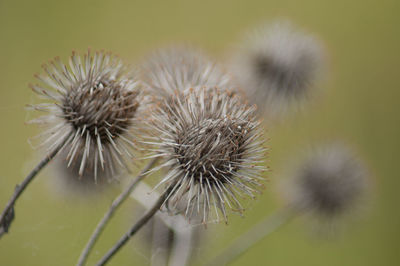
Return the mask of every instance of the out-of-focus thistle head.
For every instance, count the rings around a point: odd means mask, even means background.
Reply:
[[[309,95],[313,84],[317,78],[322,66],[322,50],[318,42],[313,37],[298,31],[287,22],[280,22],[270,25],[264,25],[258,28],[253,32],[247,34],[240,46],[232,57],[232,71],[236,77],[239,84],[248,95],[251,101],[259,106],[259,110],[271,115],[275,115],[283,112],[289,106],[299,103]]]
[[[290,206],[296,210],[303,211],[309,211],[319,217],[332,219],[350,211],[355,207],[362,197],[368,185],[367,172],[360,160],[349,150],[345,146],[336,143],[319,148],[302,161],[299,164],[293,173],[293,177],[287,185],[286,190],[286,195]]]
[[[254,117],[255,107],[243,104],[238,96],[225,90],[207,87],[205,88],[189,90],[185,93],[179,93],[173,98],[160,104],[153,112],[151,125],[155,134],[150,143],[154,145],[155,156],[161,156],[166,159],[162,166],[169,169],[158,185],[166,184],[166,189],[170,191],[166,204],[169,210],[176,209],[181,199],[185,199],[186,204],[182,210],[189,219],[194,216],[201,215],[203,223],[207,223],[212,215],[220,221],[219,208],[225,221],[227,221],[227,207],[240,213],[243,209],[240,200],[244,194],[253,198],[263,187],[261,183],[263,179],[260,175],[265,168],[259,164],[264,160],[265,152],[263,145],[262,130]],[[215,209],[215,215],[209,212]]]
[[[186,46],[172,46],[156,51],[144,64],[142,71],[142,79],[154,96],[166,97],[172,95],[177,91],[184,91],[192,88],[205,87],[217,87],[221,88],[230,87],[231,77],[221,69],[221,67],[197,50]]]
[[[48,129],[40,135],[45,140],[40,144],[50,151],[66,140],[61,154],[65,157],[67,166],[77,170],[77,175],[94,177],[95,181],[100,176],[112,177],[120,170],[126,167],[124,160],[124,156],[132,156],[130,149],[135,146],[134,137],[130,131],[135,123],[135,118],[139,107],[140,99],[139,85],[119,59],[110,53],[98,52],[91,54],[90,50],[83,57],[73,52],[68,65],[63,64],[58,57],[42,67],[47,75],[35,75],[44,84],[31,86],[34,91],[47,101],[32,107],[36,110],[48,113],[31,122],[47,125]]]

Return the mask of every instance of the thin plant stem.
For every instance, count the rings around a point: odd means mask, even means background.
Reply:
[[[137,232],[152,218],[161,207],[167,198],[170,192],[170,188],[162,194],[154,205],[133,225],[130,229],[106,254],[96,265],[99,266],[105,265],[131,238]]]
[[[161,195],[150,186],[142,182],[135,188],[135,193],[133,193],[129,196],[140,204],[147,210],[150,209],[160,196]],[[186,227],[191,227],[192,225],[186,220],[182,214],[176,214],[173,216],[171,216],[166,213],[162,212],[155,213],[165,225],[169,228],[176,233],[178,233],[186,229]]]
[[[189,265],[189,261],[192,255],[194,242],[194,226],[185,226],[186,222],[182,223],[182,220],[176,220],[176,224],[178,228],[181,228],[181,230],[174,232],[174,239],[168,264],[170,266],[184,266]]]
[[[169,234],[173,232],[170,228],[166,226],[160,218],[156,219],[157,215],[156,214],[153,221],[152,230],[152,236],[151,257],[150,266],[169,266],[168,261],[169,253],[171,244],[171,240]]]
[[[106,225],[113,216],[115,212],[120,206],[128,197],[139,182],[148,174],[150,169],[157,163],[159,157],[155,157],[157,158],[152,159],[139,174],[139,175],[135,177],[123,192],[114,200],[109,209],[104,215],[103,217],[96,227],[81,254],[78,261],[77,266],[81,266],[85,264],[90,253],[93,247],[97,241],[100,236]]]
[[[193,250],[194,226],[190,224],[180,213],[172,216],[162,212],[159,212],[154,215],[159,219],[154,220],[153,231],[153,241],[151,263],[152,266],[169,265],[169,266],[180,265],[178,266],[188,265]],[[160,195],[148,185],[142,182],[135,188],[135,192],[130,195],[133,198],[145,208],[149,210]],[[173,240],[171,245],[164,252],[157,248],[164,245],[167,246],[168,239],[164,237],[159,237],[159,234],[167,234],[168,230],[173,233]]]
[[[256,244],[264,238],[274,232],[293,218],[295,214],[291,210],[287,209],[282,209],[271,215],[270,215],[253,227],[248,231],[240,236],[231,244],[227,247],[218,255],[211,260],[205,265],[212,266],[218,266],[225,265],[230,263],[239,257]]]
[[[57,146],[43,159],[39,163],[28,175],[21,183],[17,185],[12,196],[1,214],[0,219],[0,238],[3,234],[7,233],[10,226],[15,216],[15,204],[18,199],[30,183],[45,166],[53,159],[64,146],[71,136],[69,135],[64,138],[64,140]]]

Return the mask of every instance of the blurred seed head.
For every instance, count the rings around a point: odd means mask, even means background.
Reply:
[[[175,91],[184,91],[192,88],[205,87],[216,87],[223,88],[230,87],[231,77],[221,69],[222,68],[210,59],[199,50],[185,46],[171,46],[157,51],[152,54],[143,65],[141,77],[147,87],[153,95],[165,98],[175,93]]]
[[[270,25],[263,25],[252,32],[248,33],[232,57],[231,69],[241,87],[248,95],[250,100],[258,106],[260,111],[269,116],[275,116],[283,113],[288,107],[299,104],[310,95],[313,85],[321,71],[322,65],[322,48],[315,38],[299,31],[287,22],[277,22]]]
[[[200,215],[203,224],[213,218],[220,221],[220,210],[225,221],[227,221],[227,207],[241,213],[243,209],[240,199],[244,194],[252,198],[263,189],[261,173],[265,168],[259,164],[264,160],[265,152],[263,145],[262,130],[254,117],[255,107],[250,107],[242,103],[240,98],[234,94],[214,88],[204,88],[180,93],[174,98],[159,105],[153,112],[151,127],[154,134],[150,139],[149,143],[154,145],[155,156],[162,156],[165,160],[161,167],[165,167],[168,171],[158,186],[165,184],[170,193],[165,205],[170,210],[177,210],[180,199],[185,199],[186,204],[181,211],[190,219],[195,215]],[[215,213],[209,213],[214,209]]]
[[[285,192],[290,207],[297,211],[301,211],[311,212],[317,217],[330,220],[343,215],[352,211],[361,201],[368,185],[367,172],[362,162],[348,149],[342,145],[337,143],[321,147],[310,154],[300,162],[293,172],[292,178],[286,183]]]
[[[141,97],[138,83],[118,58],[110,53],[98,52],[91,54],[90,50],[84,56],[80,56],[74,52],[70,58],[68,67],[57,57],[47,65],[42,65],[46,75],[36,75],[43,85],[31,85],[32,89],[46,102],[32,106],[36,110],[46,112],[46,114],[30,122],[46,126],[48,128],[38,137],[45,140],[40,144],[48,150],[51,150],[67,139],[62,152],[67,167],[71,167],[71,173],[81,178],[86,177],[92,178],[96,181],[99,176],[109,178],[113,177],[121,170],[127,167],[124,161],[124,157],[132,157],[131,151],[135,146],[135,138],[131,131],[134,126]]]

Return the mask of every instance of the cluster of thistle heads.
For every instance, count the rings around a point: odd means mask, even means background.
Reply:
[[[245,208],[243,200],[255,198],[264,189],[266,149],[264,132],[270,117],[279,117],[293,107],[303,103],[316,92],[315,85],[323,66],[323,53],[320,45],[315,38],[298,30],[288,23],[277,23],[270,25],[264,25],[247,34],[227,62],[219,64],[197,49],[189,46],[172,46],[156,51],[133,69],[125,65],[118,57],[103,51],[95,52],[89,51],[83,56],[73,52],[67,64],[56,58],[43,66],[45,74],[36,76],[41,85],[30,85],[45,102],[32,107],[46,114],[32,121],[46,127],[40,137],[42,146],[51,151],[62,144],[58,157],[61,171],[68,171],[68,176],[83,183],[88,182],[98,184],[117,179],[120,174],[130,169],[131,164],[140,159],[138,152],[147,154],[145,158],[159,158],[161,164],[152,171],[163,170],[156,188],[169,193],[162,207],[172,213],[181,213],[190,220],[199,217],[202,223],[218,220],[227,221],[229,210],[241,214]],[[346,211],[363,191],[365,174],[361,165],[351,152],[333,145],[320,154],[308,157],[295,173],[288,198],[293,209],[310,210],[329,216]]]

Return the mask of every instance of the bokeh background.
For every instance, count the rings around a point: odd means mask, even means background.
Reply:
[[[229,225],[213,225],[207,230],[213,233],[212,240],[198,251],[202,259],[208,258],[236,237],[279,206],[274,190],[277,179],[295,153],[313,143],[342,139],[351,144],[368,164],[375,185],[367,211],[329,241],[316,237],[310,237],[305,220],[297,219],[265,239],[236,261],[234,265],[323,265],[327,266],[348,265],[400,265],[400,231],[399,192],[400,182],[398,166],[400,146],[399,74],[400,64],[400,0],[365,0],[349,1],[295,0],[263,1],[242,0],[200,1],[183,0],[179,1],[75,1],[38,1],[0,0],[0,163],[0,207],[4,206],[14,188],[41,158],[32,150],[27,140],[39,132],[34,127],[25,124],[29,117],[24,108],[36,98],[26,84],[34,81],[33,74],[41,71],[40,65],[56,55],[66,58],[73,49],[83,52],[89,47],[114,51],[130,63],[135,63],[155,48],[174,42],[188,42],[201,47],[221,61],[243,31],[266,20],[285,18],[317,35],[325,44],[328,56],[328,70],[325,82],[321,86],[325,93],[301,113],[291,115],[284,122],[272,125],[268,130],[270,141],[270,179],[265,192],[248,210],[245,218],[231,216]],[[11,228],[11,233],[0,240],[0,265],[73,265],[93,228],[118,191],[117,187],[107,191],[101,196],[84,197],[60,192],[51,185],[52,172],[47,168],[22,196],[17,206],[17,217]],[[91,265],[114,243],[134,219],[134,201],[125,205],[113,224],[108,228],[90,260]],[[145,265],[149,263],[149,254],[143,251],[138,242],[132,241],[109,265]]]

